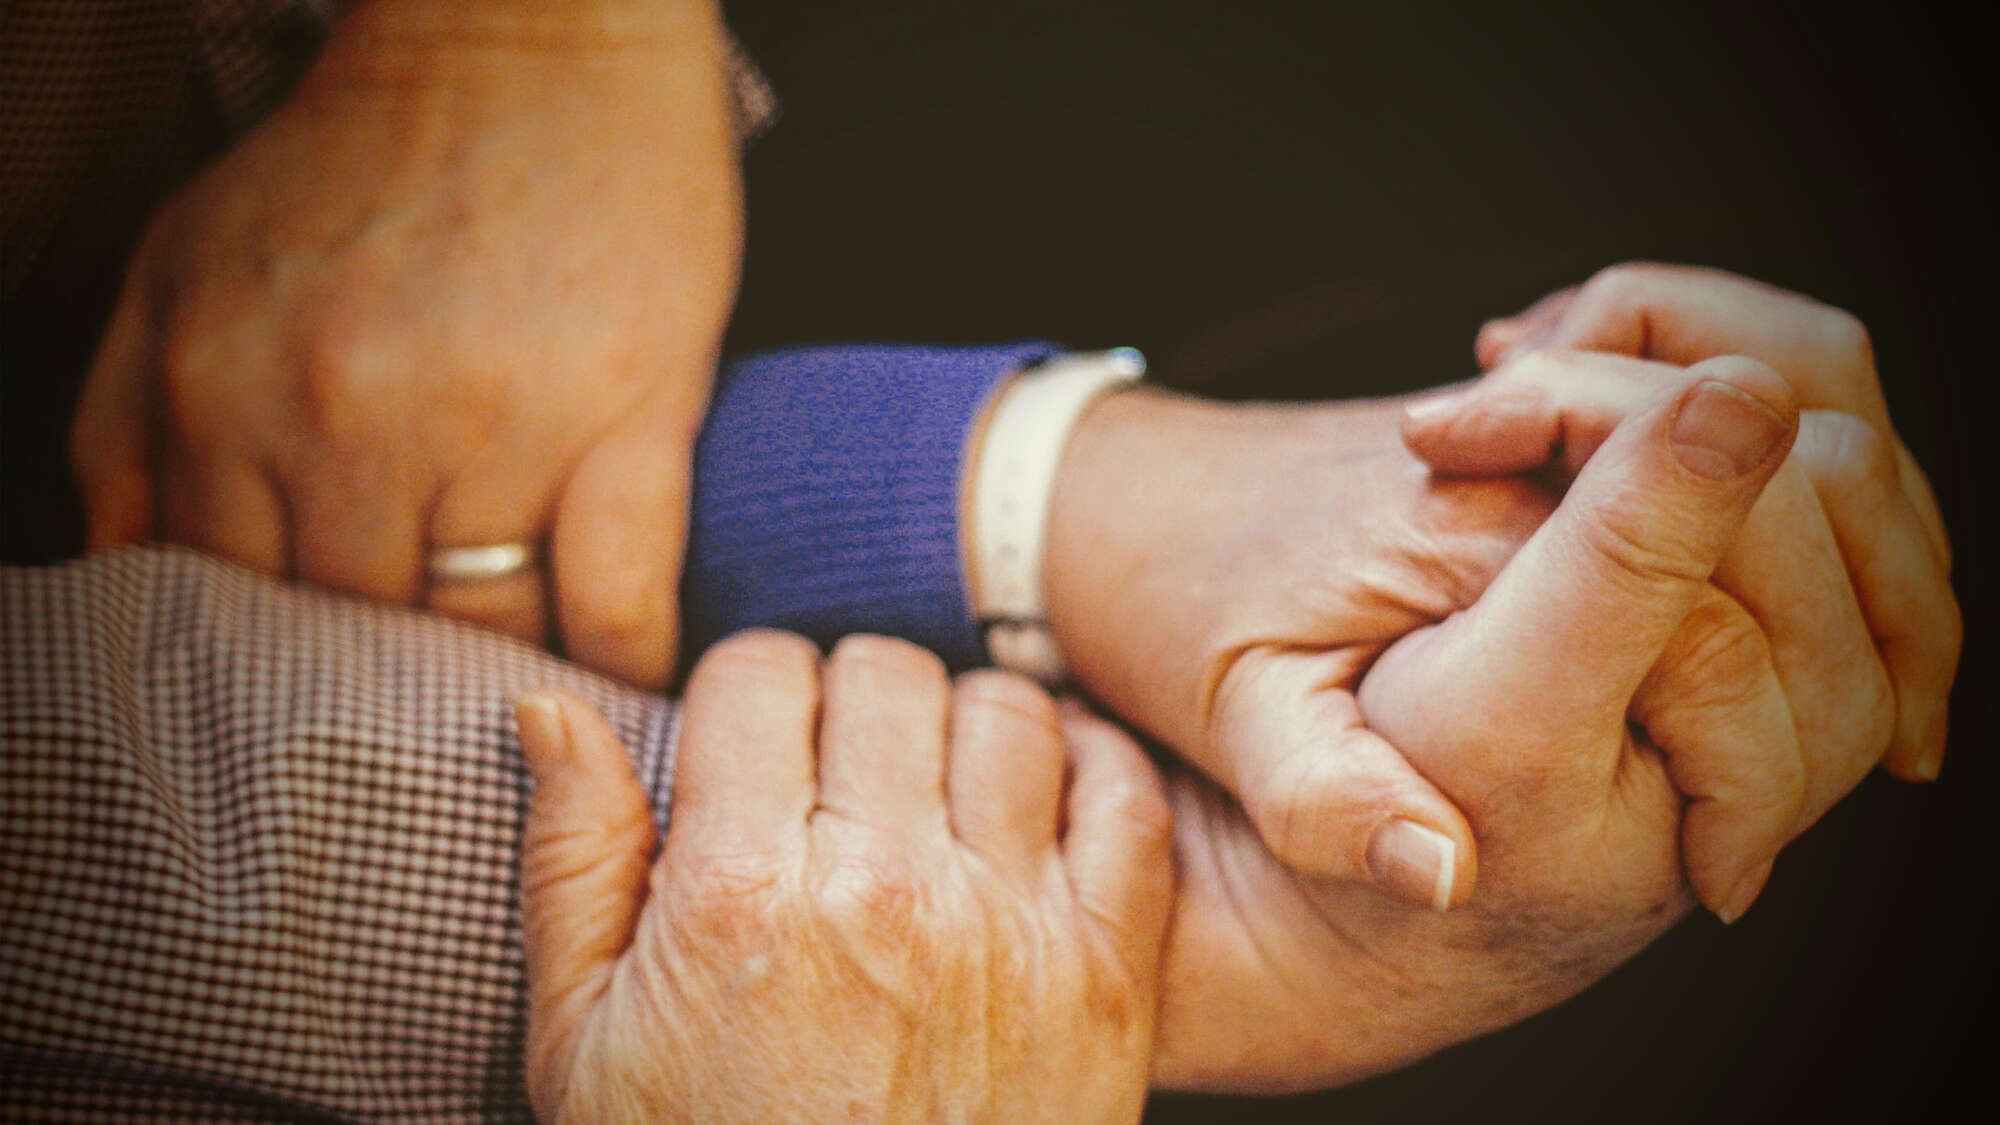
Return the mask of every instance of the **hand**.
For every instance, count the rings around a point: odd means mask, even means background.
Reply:
[[[664,684],[672,666],[692,448],[739,273],[742,204],[718,13],[707,0],[667,3],[609,0],[561,7],[451,0],[376,0],[346,14],[295,96],[165,208],[142,243],[86,386],[71,444],[94,548],[163,536],[257,567],[396,603],[418,603],[532,640],[557,640],[570,657],[644,687]],[[514,541],[548,545],[550,567],[488,582],[425,583],[429,549]]]
[[[1389,643],[1470,603],[1555,505],[1547,492],[1519,480],[1435,481],[1401,443],[1399,403],[1375,401],[1306,407],[1222,405],[1145,389],[1109,395],[1084,413],[1067,446],[1052,497],[1045,575],[1051,627],[1078,682],[1106,707],[1169,746],[1238,797],[1278,858],[1306,872],[1376,883],[1415,902],[1442,907],[1463,902],[1474,881],[1473,833],[1451,801],[1363,723],[1352,692],[1370,663]]]
[[[746,632],[713,647],[693,673],[685,697],[670,830],[655,863],[651,814],[616,738],[591,710],[570,697],[528,697],[517,710],[535,787],[523,844],[524,918],[529,979],[528,1083],[538,1118],[547,1121],[1136,1121],[1143,1105],[1152,1040],[1158,960],[1172,892],[1168,812],[1158,775],[1130,739],[1075,707],[1061,715],[1040,690],[1012,675],[981,671],[948,685],[940,662],[910,644],[871,637],[848,638],[821,667],[810,643],[784,634]]]
[[[1165,1085],[1241,1089],[1299,1088],[1360,1078],[1526,1016],[1580,990],[1668,928],[1690,905],[1681,870],[1682,776],[1788,744],[1790,719],[1760,632],[1745,629],[1729,647],[1701,643],[1730,604],[1705,582],[1785,456],[1796,417],[1786,386],[1762,365],[1728,358],[1697,366],[1673,395],[1624,421],[1588,464],[1558,510],[1468,608],[1387,646],[1357,686],[1362,714],[1467,813],[1481,840],[1481,878],[1469,902],[1449,915],[1426,911],[1349,881],[1313,880],[1278,863],[1227,798],[1187,774],[1173,780],[1181,886],[1164,975],[1155,1080]]]
[[[1946,749],[1948,696],[1962,643],[1963,623],[1949,583],[1951,547],[1929,482],[1891,424],[1865,325],[1851,315],[1804,297],[1729,274],[1685,267],[1626,265],[1604,270],[1582,287],[1553,294],[1518,316],[1487,323],[1477,341],[1479,364],[1497,373],[1411,429],[1414,447],[1437,467],[1465,473],[1509,472],[1547,458],[1526,448],[1562,429],[1564,440],[1588,445],[1653,392],[1662,368],[1626,367],[1610,384],[1562,370],[1563,365],[1518,362],[1536,349],[1612,352],[1683,366],[1722,354],[1746,354],[1772,366],[1794,387],[1805,410],[1793,459],[1811,483],[1865,618],[1864,651],[1838,664],[1808,649],[1781,661],[1804,744],[1846,743],[1865,767],[1880,758],[1891,772],[1910,781],[1936,778]],[[1781,615],[1804,604],[1800,591],[1771,588],[1761,599],[1748,589],[1757,577],[1747,566],[1731,566],[1718,579],[1744,599],[1775,642],[1801,634],[1784,626]]]

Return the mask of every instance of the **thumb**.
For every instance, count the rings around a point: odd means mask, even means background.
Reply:
[[[1217,694],[1215,736],[1232,787],[1273,855],[1287,866],[1312,875],[1364,881],[1407,901],[1442,911],[1465,901],[1475,881],[1473,833],[1460,811],[1390,744],[1365,726],[1353,694],[1327,685],[1340,679],[1343,655],[1254,648],[1232,666]]]
[[[655,840],[652,814],[622,744],[594,709],[576,698],[555,692],[533,692],[516,699],[515,710],[524,751],[535,783],[522,842],[523,917],[529,990],[528,1080],[539,1110],[555,1103],[546,1099],[559,1088],[582,1023],[608,987],[616,964],[631,943],[645,899]]]
[[[1621,720],[1636,689],[1689,612],[1767,482],[1780,466],[1796,432],[1797,410],[1790,388],[1769,366],[1741,357],[1726,357],[1690,367],[1683,389],[1624,420],[1590,459],[1557,510],[1516,555],[1474,606],[1435,637],[1437,666],[1450,668],[1464,707],[1504,707],[1524,735],[1544,730],[1558,745],[1574,743],[1574,732],[1548,728],[1587,714]]]

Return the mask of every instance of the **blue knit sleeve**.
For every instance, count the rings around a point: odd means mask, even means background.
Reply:
[[[958,532],[960,472],[966,434],[992,385],[1010,372],[1054,353],[1051,344],[1027,343],[977,348],[865,345],[808,348],[755,355],[726,367],[697,448],[691,524],[682,603],[685,654],[690,658],[730,631],[763,624],[803,633],[826,647],[847,633],[872,632],[904,637],[940,654],[953,669],[985,663],[983,646],[963,589]]]

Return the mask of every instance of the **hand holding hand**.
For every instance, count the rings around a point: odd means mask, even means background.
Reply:
[[[1774,568],[1758,564],[1780,541],[1752,530],[1718,575],[1718,582],[1747,605],[1772,638],[1806,746],[1838,745],[1864,770],[1878,759],[1895,775],[1912,781],[1936,778],[1945,752],[1947,700],[1962,642],[1963,623],[1949,583],[1950,543],[1927,479],[1890,422],[1866,327],[1854,316],[1805,297],[1714,270],[1641,264],[1608,268],[1580,287],[1552,294],[1522,314],[1484,325],[1476,347],[1481,367],[1495,372],[1468,392],[1440,402],[1410,428],[1413,447],[1440,470],[1476,474],[1519,471],[1542,463],[1556,440],[1572,468],[1615,422],[1658,392],[1665,366],[1636,364],[1610,369],[1621,378],[1592,377],[1559,357],[1565,351],[1607,352],[1683,366],[1728,353],[1751,356],[1772,366],[1794,387],[1804,411],[1792,471],[1810,483],[1795,505],[1828,529],[1818,535],[1842,560],[1860,611],[1842,639],[1799,627],[1800,614],[1844,613],[1836,592],[1782,585]]]
[[[1051,626],[1077,680],[1109,709],[1169,746],[1236,796],[1279,859],[1308,873],[1367,881],[1426,905],[1460,904],[1473,885],[1473,833],[1451,801],[1363,722],[1352,692],[1372,660],[1394,639],[1467,606],[1554,506],[1546,492],[1517,479],[1435,482],[1400,442],[1400,405],[1363,402],[1310,407],[1225,405],[1145,390],[1113,394],[1086,412],[1069,442],[1052,498],[1045,574]]]
[[[1152,1044],[1158,959],[1173,892],[1168,813],[1157,772],[1129,738],[1077,708],[1059,712],[1038,688],[1008,673],[971,673],[950,686],[937,659],[903,642],[855,636],[821,665],[810,643],[783,634],[743,633],[712,648],[692,674],[685,697],[670,830],[655,863],[651,814],[618,741],[590,709],[568,697],[532,697],[519,708],[523,741],[536,781],[522,852],[529,990],[528,1081],[538,1117],[547,1121],[1136,1121],[1143,1105]]]
[[[711,2],[467,5],[456,0],[376,0],[346,13],[296,95],[164,209],[140,248],[86,387],[71,444],[94,548],[164,536],[254,566],[397,603],[417,603],[534,640],[557,641],[570,657],[644,687],[663,684],[672,668],[691,453],[737,279],[742,205],[719,18]],[[548,568],[476,583],[425,582],[430,549],[511,542],[546,545]]]
[[[1165,972],[1156,1080],[1168,1085],[1242,1089],[1296,1088],[1352,1080],[1524,1017],[1580,990],[1668,928],[1689,906],[1682,875],[1682,789],[1721,779],[1750,802],[1799,761],[1789,747],[1790,718],[1760,631],[1728,625],[1732,609],[1706,582],[1782,461],[1793,434],[1796,413],[1786,386],[1761,364],[1730,358],[1694,367],[1671,394],[1624,421],[1594,455],[1558,509],[1470,607],[1387,646],[1358,683],[1364,717],[1466,813],[1481,840],[1481,879],[1467,903],[1447,915],[1424,910],[1349,881],[1313,879],[1279,864],[1228,800],[1186,774],[1173,780],[1182,883]]]

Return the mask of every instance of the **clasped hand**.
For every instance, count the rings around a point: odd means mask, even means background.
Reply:
[[[1084,687],[1233,793],[1277,856],[1302,873],[1367,882],[1418,903],[1463,904],[1478,879],[1474,832],[1456,805],[1357,704],[1364,675],[1392,641],[1468,609],[1552,508],[1555,496],[1513,473],[1574,474],[1618,420],[1684,392],[1692,375],[1680,366],[1736,353],[1770,365],[1792,383],[1803,411],[1797,445],[1705,578],[1711,583],[1671,644],[1662,668],[1763,666],[1758,710],[1720,694],[1702,673],[1680,674],[1675,690],[1754,730],[1706,758],[1677,758],[1675,781],[1692,800],[1684,845],[1690,879],[1704,904],[1731,918],[1747,907],[1775,853],[1882,758],[1902,777],[1935,777],[1962,628],[1947,580],[1948,554],[1926,483],[1888,427],[1870,354],[1853,318],[1806,299],[1725,275],[1660,267],[1620,267],[1528,319],[1549,329],[1532,347],[1512,321],[1488,326],[1480,350],[1494,373],[1459,393],[1403,402],[1230,407],[1156,394],[1114,395],[1082,420],[1058,484],[1050,531],[1052,623]],[[1627,627],[1623,613],[1607,611],[1591,628],[1613,636]],[[1486,723],[1493,746],[1516,741],[1501,720]],[[1453,694],[1437,695],[1439,713],[1463,716]],[[1645,346],[1638,358],[1587,350]],[[1590,680],[1594,665],[1577,660],[1568,674]]]
[[[856,785],[934,825],[939,801],[976,867],[1048,851],[1056,739],[1038,692],[1005,677],[962,681],[941,737],[941,672],[878,640],[842,647],[816,690],[805,648],[751,662],[756,682],[723,690],[710,670],[691,683],[673,831],[647,889],[649,814],[602,727],[564,707],[577,758],[551,758],[544,719],[522,718],[539,785],[528,857],[532,1069],[538,1100],[568,1109],[578,1075],[618,1074],[662,1105],[717,1104],[809,1117],[812,1109],[738,1089],[712,1038],[785,1034],[816,1057],[828,1025],[850,1032],[819,1059],[788,1056],[786,1082],[868,1112],[938,1112],[933,1080],[976,1093],[956,1108],[1114,1120],[1135,1111],[1112,1091],[1151,1038],[1151,1082],[1168,1087],[1273,1090],[1328,1085],[1391,1067],[1546,1007],[1594,981],[1702,900],[1728,917],[1748,906],[1779,850],[1889,750],[1899,773],[1933,775],[1960,629],[1926,485],[1852,407],[1873,380],[1814,381],[1821,355],[1794,382],[1743,356],[1671,363],[1527,347],[1478,384],[1406,416],[1405,403],[1241,409],[1144,394],[1114,396],[1090,414],[1064,467],[1051,543],[1058,631],[1087,687],[1194,763],[1167,775],[1178,890],[1158,949],[1158,783],[1130,743],[1072,711],[1063,720],[1072,758],[1068,899],[964,874],[962,856],[881,845],[878,830],[824,832],[803,761],[818,753],[819,802]],[[1023,1029],[1060,1026],[1107,1076],[1056,1112],[1012,1084],[1053,1074]],[[1629,268],[1592,284],[1633,293],[1656,322],[1740,279]],[[986,998],[938,1015],[937,1043],[906,1022],[849,1018],[854,995],[875,1015],[906,1010],[910,980],[935,969]],[[799,956],[774,971],[805,973],[804,1006],[735,1004],[748,964],[762,981],[775,933]],[[1829,309],[1759,288],[1768,298],[1739,352],[1810,323],[1841,323]],[[870,721],[854,723],[856,662],[915,688]],[[1382,826],[1436,817],[1461,863],[1424,865],[1422,833],[1382,845]],[[1099,821],[1076,810],[1091,776],[1120,776],[1117,815]],[[1571,479],[1560,499],[1527,481],[1479,476],[1537,468]],[[1166,546],[1146,536],[1166,509],[1191,533]],[[1054,960],[1024,974],[1014,960],[1024,933]],[[833,823],[871,824],[865,801],[835,799]],[[941,911],[888,910],[910,926],[865,923],[911,895]],[[1110,882],[1086,878],[1088,853],[1117,857]],[[990,721],[995,692],[1011,695],[1004,737]],[[801,698],[825,707],[817,751]],[[974,955],[938,961],[940,934]],[[965,917],[1000,918],[966,942]],[[1154,997],[1158,1022],[1130,1021]],[[661,1049],[693,1035],[705,1049]]]

